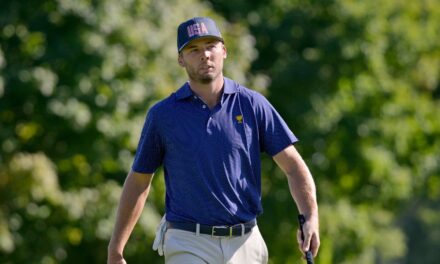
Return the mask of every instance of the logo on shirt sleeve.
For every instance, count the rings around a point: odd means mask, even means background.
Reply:
[[[234,117],[236,118],[238,124],[241,124],[243,121],[243,116],[242,115],[238,115]]]

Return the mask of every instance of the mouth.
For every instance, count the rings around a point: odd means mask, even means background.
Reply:
[[[214,66],[213,65],[205,64],[203,65],[201,65],[199,69],[204,71],[208,71],[214,69]]]

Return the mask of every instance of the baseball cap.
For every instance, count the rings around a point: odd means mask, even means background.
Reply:
[[[206,37],[213,37],[218,39],[223,42],[224,41],[218,28],[215,22],[211,18],[205,17],[195,17],[180,24],[178,28],[177,43],[178,52],[180,52],[190,41],[201,38]]]

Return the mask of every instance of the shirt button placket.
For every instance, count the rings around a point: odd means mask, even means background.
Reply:
[[[209,117],[206,124],[206,130],[208,134],[212,134],[212,132],[211,128],[213,119],[212,116],[209,116]]]

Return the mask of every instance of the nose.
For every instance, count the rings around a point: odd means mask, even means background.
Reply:
[[[209,59],[211,55],[211,51],[210,51],[207,49],[203,49],[201,59],[202,61],[205,60]]]

